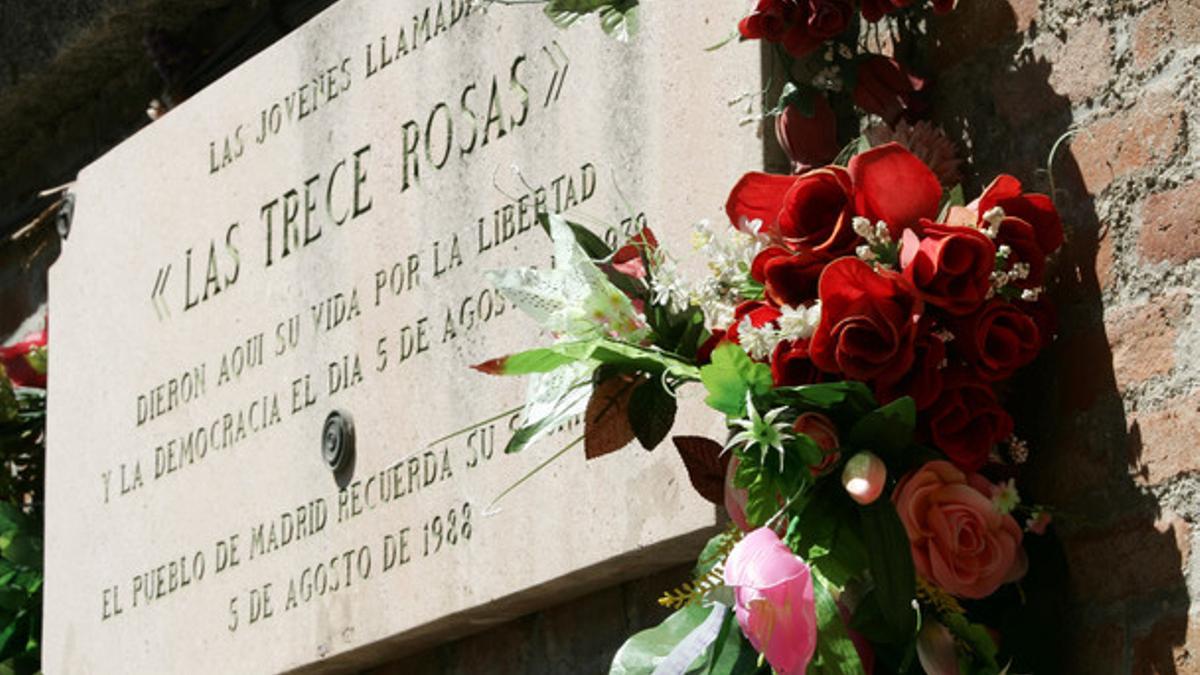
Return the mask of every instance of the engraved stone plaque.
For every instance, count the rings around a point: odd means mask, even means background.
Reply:
[[[344,0],[111,151],[79,176],[74,224],[50,279],[53,359],[49,398],[45,665],[47,673],[350,671],[694,556],[717,522],[716,509],[696,495],[670,443],[648,453],[636,445],[587,463],[577,447],[498,502],[495,498],[583,431],[571,426],[517,455],[502,454],[524,397],[524,381],[483,376],[466,366],[551,339],[488,286],[483,270],[550,262],[550,243],[536,222],[537,211],[564,212],[617,242],[647,224],[674,252],[688,252],[690,225],[703,217],[719,221],[726,192],[740,174],[761,164],[761,142],[730,100],[756,85],[761,69],[758,47],[734,44],[708,52],[734,26],[740,6],[720,0],[643,5],[640,31],[625,43],[604,35],[592,17],[560,31],[534,6],[484,6],[468,0]],[[675,431],[718,436],[716,415],[698,414],[701,391],[689,391]]]

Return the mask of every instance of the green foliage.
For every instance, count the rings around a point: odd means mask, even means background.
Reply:
[[[892,465],[905,459],[905,452],[911,447],[916,421],[916,405],[911,397],[903,397],[869,413],[853,425],[846,440],[845,446],[873,452]]]
[[[598,14],[602,30],[607,34],[621,41],[627,41],[636,33],[639,26],[638,0],[548,0],[544,12],[558,26],[564,28],[569,27],[583,17],[594,13]]]
[[[916,595],[916,577],[907,535],[894,507],[889,500],[882,499],[860,509],[863,539],[867,548],[868,567],[874,584],[873,600],[877,606],[887,633],[868,636],[885,642],[911,641],[915,634],[917,614],[912,605]]]
[[[0,673],[32,673],[40,670],[40,641],[41,629],[43,537],[42,508],[44,459],[45,392],[38,389],[14,389],[0,368]]]
[[[786,538],[787,544],[811,565],[834,587],[843,588],[853,579],[863,576],[867,568],[866,546],[862,538],[858,507],[851,501],[837,480],[825,480],[817,483],[811,496],[791,512],[792,516]]]
[[[855,647],[849,636],[835,600],[826,583],[818,573],[812,576],[818,628],[818,639],[813,661],[809,665],[808,671],[809,675],[865,675],[864,669]]]
[[[960,646],[958,651],[960,671],[966,675],[996,675],[1002,671],[996,660],[997,648],[991,636],[984,626],[970,622],[964,615],[951,613],[941,617],[941,621],[950,631]]]
[[[628,418],[635,436],[645,449],[652,450],[665,438],[673,425],[677,409],[676,398],[664,389],[657,379],[650,379],[640,384],[633,390],[628,407]]]
[[[713,351],[711,363],[700,369],[700,378],[709,393],[706,402],[709,406],[732,417],[738,418],[747,414],[746,401],[748,392],[754,396],[762,396],[769,392],[772,386],[772,378],[769,366],[752,360],[738,345],[726,342],[720,345]]]

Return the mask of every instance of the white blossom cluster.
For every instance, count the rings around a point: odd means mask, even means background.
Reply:
[[[688,301],[700,307],[707,319],[710,327],[727,326],[733,319],[733,309],[741,299],[737,290],[747,279],[755,257],[765,247],[767,240],[761,232],[762,224],[761,220],[747,221],[743,218],[736,228],[722,228],[722,234],[715,233],[709,221],[702,221],[694,226],[693,246],[707,257],[710,274],[704,279],[688,288]]]
[[[774,322],[755,327],[748,316],[738,324],[738,336],[740,344],[753,359],[768,359],[780,342],[787,340],[806,339],[812,336],[820,320],[821,307],[819,301],[810,306],[796,308],[785,305],[781,307],[781,316]]]
[[[866,243],[856,248],[856,256],[866,262],[877,262],[879,250],[893,243],[887,223],[881,220],[872,225],[868,219],[863,217],[854,217],[852,221],[852,227],[855,233],[864,239]]]

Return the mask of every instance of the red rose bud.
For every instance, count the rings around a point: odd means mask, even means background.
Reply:
[[[920,238],[910,229],[903,234],[900,261],[904,275],[917,289],[927,303],[941,308],[954,315],[969,314],[981,305],[991,286],[990,276],[995,264],[995,248],[991,240],[977,228],[940,224],[923,221]]]
[[[712,353],[715,349],[725,337],[726,331],[722,329],[714,329],[711,335],[705,342],[701,344],[696,353],[696,361],[697,365],[706,365],[711,363],[711,359]]]
[[[1058,249],[1062,244],[1064,239],[1061,219],[1050,198],[1044,194],[1030,193],[1022,193],[1022,186],[1019,180],[1009,175],[1000,175],[988,186],[977,200],[967,208],[973,210],[977,216],[977,222],[983,222],[992,209],[998,207],[1003,210],[1005,216],[1018,218],[1030,224],[1034,231],[1036,241],[1044,254],[1048,255]]]
[[[21,341],[7,347],[0,347],[0,364],[7,373],[9,379],[14,386],[22,387],[45,388],[47,383],[44,352],[47,342],[47,332],[43,330],[27,336]]]
[[[657,249],[658,243],[652,231],[647,227],[642,230],[632,237],[614,253],[611,262],[612,269],[622,274],[638,279],[644,278],[646,274],[643,258],[643,253],[648,253]]]
[[[759,0],[754,11],[739,22],[738,26],[741,36],[745,39],[763,39],[776,42],[782,39],[787,29],[788,20],[795,11],[790,0]]]
[[[821,379],[821,371],[812,363],[808,353],[808,340],[783,340],[777,345],[771,358],[771,369],[773,381],[776,386],[796,386],[818,383]]]
[[[823,371],[842,374],[852,380],[896,379],[911,368],[915,357],[914,344],[923,304],[906,281],[896,273],[875,271],[865,263],[855,258],[842,258],[831,263],[822,275],[819,284],[819,293],[822,303],[821,318],[809,345],[811,360]]]
[[[778,218],[780,236],[793,248],[807,248],[815,255],[827,258],[833,258],[852,253],[859,240],[852,227],[852,186],[849,172],[839,167],[833,166],[810,171],[797,178],[783,198]]]
[[[1026,269],[1025,274],[1019,278],[1010,275],[1010,283],[1017,288],[1030,289],[1041,287],[1043,283],[1046,257],[1037,240],[1034,228],[1027,222],[1018,218],[1006,217],[1001,220],[997,230],[996,245],[1007,247],[1007,253],[1003,267],[1003,271],[1013,271],[1016,265],[1023,265]]]
[[[819,464],[810,467],[810,472],[815,476],[821,475],[840,460],[839,443],[836,425],[827,416],[817,413],[808,412],[800,415],[793,425],[793,429],[796,433],[806,435],[816,444],[823,454],[823,459]]]
[[[946,14],[953,10],[956,6],[958,0],[933,0],[933,8],[935,13],[940,14]]]
[[[796,105],[788,105],[782,114],[776,118],[775,131],[778,142],[791,161],[794,173],[801,173],[813,167],[828,164],[836,157],[840,149],[837,138],[837,127],[835,115],[826,97],[822,93],[813,96],[814,111],[812,116],[804,116]]]
[[[889,403],[904,396],[909,396],[913,398],[917,410],[925,410],[936,401],[941,392],[943,385],[942,371],[946,360],[946,347],[942,339],[926,331],[922,331],[914,344],[914,365],[897,379],[881,379],[876,383],[875,393],[881,403]]]
[[[870,22],[877,22],[884,16],[911,4],[913,0],[862,0],[861,5],[861,11],[864,19]]]
[[[964,471],[976,472],[985,465],[994,446],[1012,433],[1013,423],[1011,417],[999,404],[991,387],[964,373],[958,372],[947,376],[942,393],[928,412],[930,435],[934,445],[948,456],[952,462]]]
[[[854,190],[854,213],[874,223],[881,220],[886,223],[893,239],[899,239],[904,230],[917,228],[921,220],[936,218],[942,195],[941,185],[932,170],[906,148],[894,142],[870,149],[853,157],[847,167]]]
[[[853,13],[852,3],[847,0],[797,0],[794,5],[795,11],[790,16],[789,27],[780,40],[788,53],[798,58],[806,56],[821,47],[826,41],[840,33],[848,26]]]
[[[856,105],[865,112],[879,116],[889,125],[893,125],[903,116],[911,121],[921,115],[926,107],[923,93],[927,83],[924,79],[912,75],[898,61],[882,55],[871,55],[859,63],[852,97]],[[864,3],[864,16],[867,7]]]
[[[1008,378],[1018,369],[1033,361],[1037,356],[1041,343],[1038,327],[1032,318],[1011,303],[1000,299],[993,299],[987,303],[975,314],[961,320],[955,333],[958,339],[956,346],[966,360],[985,381],[996,381]]]
[[[772,304],[798,307],[817,298],[817,283],[827,261],[803,249],[793,253],[780,247],[772,247],[762,250],[754,260],[751,271],[751,277],[764,285],[766,297]]]
[[[842,483],[847,492],[854,501],[861,505],[868,505],[876,501],[881,494],[886,484],[887,472],[886,466],[882,460],[873,453],[864,451],[856,454],[847,461],[842,474]]]

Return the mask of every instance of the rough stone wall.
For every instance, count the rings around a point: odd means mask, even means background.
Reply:
[[[1067,243],[1058,257],[1052,293],[1060,309],[1060,340],[1019,383],[1009,403],[1018,412],[1018,430],[1036,449],[1026,495],[1059,508],[1056,528],[1060,546],[1041,546],[1035,563],[1044,567],[1029,585],[1051,597],[1046,606],[1061,622],[1054,637],[1065,671],[1084,673],[1200,673],[1200,566],[1192,556],[1200,539],[1200,312],[1194,310],[1200,285],[1200,5],[1200,0],[960,0],[957,13],[934,22],[929,62],[937,77],[936,116],[954,138],[962,139],[975,171],[968,179],[969,195],[1004,170],[1026,179],[1027,189],[1053,192],[1067,224]],[[1073,132],[1047,172],[1048,155],[1057,138]]]

